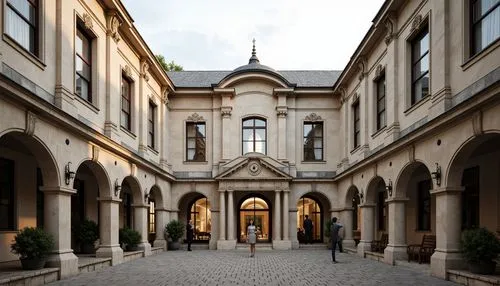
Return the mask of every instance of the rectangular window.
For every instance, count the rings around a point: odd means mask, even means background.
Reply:
[[[155,148],[155,126],[156,110],[156,106],[153,102],[149,102],[148,121],[148,146],[153,149]]]
[[[150,200],[149,203],[149,209],[148,226],[149,234],[155,233],[156,232],[155,209],[155,202],[154,200]]]
[[[92,102],[91,85],[91,45],[92,39],[87,33],[80,23],[77,23],[77,29],[75,43],[75,69],[76,89],[75,91],[78,96],[84,99],[89,102]]]
[[[356,148],[360,146],[360,112],[359,101],[358,101],[352,106],[353,112],[353,140],[354,146],[352,147]]]
[[[426,180],[418,183],[418,229],[420,231],[431,231],[431,199],[430,190],[432,186],[431,180]]]
[[[206,161],[206,146],[205,123],[188,122],[186,126],[186,133],[187,137],[186,140],[186,151],[187,161],[194,161],[201,162]]]
[[[412,68],[411,75],[412,83],[411,106],[418,102],[429,94],[429,39],[428,26],[425,26],[416,37],[412,40],[411,44],[412,60]]]
[[[385,127],[386,125],[386,88],[385,75],[383,75],[377,80],[376,84],[377,88],[376,112],[376,126],[377,130],[379,130]]]
[[[125,128],[126,130],[131,131],[131,104],[132,100],[131,95],[131,88],[132,84],[130,80],[122,74],[121,91],[121,127]]]
[[[0,230],[15,230],[15,221],[14,180],[14,161],[2,158],[0,158],[0,224]]]
[[[34,0],[7,0],[6,4],[5,27],[5,33],[19,44],[25,49],[34,55],[38,55],[38,29],[37,25],[38,19],[38,1]]]
[[[303,135],[304,153],[304,161],[319,161],[323,160],[323,122],[305,122],[304,125]]]
[[[500,36],[500,0],[471,0],[471,5],[470,9],[471,13],[471,41],[472,55],[475,55],[492,43],[496,41]]]

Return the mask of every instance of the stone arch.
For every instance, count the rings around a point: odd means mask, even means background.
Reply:
[[[129,175],[124,178],[121,185],[122,185],[121,193],[124,192],[124,188],[125,184],[128,184],[132,197],[134,205],[135,204],[144,204],[144,200],[143,195],[141,188],[140,182],[139,181],[135,176]]]
[[[407,185],[410,180],[414,174],[414,173],[419,171],[427,173],[430,179],[431,174],[427,165],[423,161],[416,160],[416,161],[408,163],[402,168],[397,177],[395,185],[395,188],[393,192],[393,197],[407,197]],[[431,189],[435,188],[434,187],[434,182],[433,181]]]
[[[357,198],[359,202],[360,197],[359,196],[360,191],[358,189],[355,185],[351,185],[347,190],[344,201],[344,207],[350,207],[352,204],[353,200]]]
[[[156,204],[155,205],[156,208],[165,206],[164,205],[164,200],[161,189],[159,185],[156,184],[151,187],[149,192],[150,198],[154,199]]]
[[[321,193],[312,191],[314,192],[308,192],[303,195],[296,201],[297,215],[297,228],[304,229],[305,214],[311,219],[313,223],[312,236],[312,241],[323,241],[324,231],[324,222],[328,220],[331,216],[332,207],[327,197]],[[308,232],[304,232],[305,236],[301,239],[300,235],[298,238],[299,242],[307,242],[306,237]],[[306,202],[308,204],[313,204],[313,208],[306,211],[305,206]]]
[[[86,158],[79,163],[76,169],[76,175],[78,175],[79,170],[83,167],[88,168],[95,177],[99,188],[98,197],[113,197],[113,192],[110,181],[109,176],[104,166],[100,162],[96,162],[90,159],[91,158]]]
[[[17,129],[10,129],[0,133],[0,145],[20,152],[21,153],[27,153],[35,157],[38,165],[40,167],[45,187],[53,187],[61,185],[60,178],[60,172],[56,160],[49,147],[38,137],[36,135],[30,136]]]
[[[375,203],[377,202],[377,198],[378,192],[382,191],[383,190],[385,191],[386,182],[383,178],[379,176],[374,176],[376,177],[372,177],[367,186],[365,195],[364,202],[369,203]]]

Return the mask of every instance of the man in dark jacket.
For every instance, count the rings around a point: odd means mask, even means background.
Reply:
[[[192,251],[191,248],[191,244],[193,240],[194,232],[193,220],[189,220],[189,222],[186,226],[186,231],[188,247],[188,251]]]
[[[339,231],[341,227],[343,226],[337,223],[337,218],[335,217],[332,218],[331,232],[330,235],[331,233],[332,252],[332,257],[333,263],[337,263],[335,256],[335,254],[337,243],[339,239]]]
[[[309,243],[310,245],[312,242],[312,238],[313,224],[312,220],[307,216],[309,215],[305,215],[305,219],[303,223],[303,227],[305,232],[305,244]]]

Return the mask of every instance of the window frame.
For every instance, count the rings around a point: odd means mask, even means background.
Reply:
[[[425,21],[418,30],[410,40],[410,82],[411,90],[410,107],[414,106],[426,98],[430,95],[430,83],[431,79],[430,74],[431,69],[430,62],[430,57],[431,52],[430,45],[430,32],[428,20]],[[415,87],[418,82],[422,80],[426,76],[428,76],[428,91],[426,95],[422,95],[421,99],[416,99]],[[414,51],[416,47],[420,45],[422,39],[423,39],[428,35],[428,46],[426,52],[418,57],[418,59],[414,59]],[[414,73],[415,75],[414,67],[422,62],[422,59],[427,57],[427,62],[428,70],[424,73],[419,75],[418,78],[414,79]]]
[[[93,83],[92,79],[93,75],[93,64],[92,66],[93,58],[92,56],[93,52],[93,41],[95,38],[89,30],[85,26],[80,18],[78,18],[76,26],[75,37],[75,50],[74,48],[75,56],[74,70],[75,74],[75,94],[80,98],[92,104],[95,100],[93,94]],[[88,47],[89,49],[88,54],[89,59],[85,59],[83,55],[81,55],[77,52],[76,45],[76,38],[79,37],[78,34],[79,32],[88,42]],[[78,76],[83,80],[87,81],[88,89],[88,95],[87,99],[81,96],[83,95],[77,93],[77,85],[76,81]],[[77,72],[77,56],[83,63],[83,65],[88,65],[89,75],[88,80],[82,75]]]
[[[147,143],[148,147],[154,150],[155,150],[156,146],[155,142],[156,136],[155,132],[156,126],[156,120],[157,106],[154,102],[150,100],[149,102],[148,109],[148,132]]]
[[[387,94],[385,73],[382,73],[375,81],[376,92],[375,103],[375,112],[376,118],[375,122],[376,126],[376,131],[378,131],[386,127],[387,125],[387,111],[386,113],[387,107],[386,94]],[[383,84],[383,96],[380,95],[380,86],[382,82]],[[379,110],[379,104],[382,100],[383,102],[383,110]],[[382,123],[380,118],[383,113],[384,117],[384,121]]]
[[[313,162],[324,161],[324,122],[322,121],[304,121],[303,124],[303,160],[306,162]],[[309,139],[308,134],[305,134],[305,129],[306,125],[311,125],[311,133],[314,129],[316,125],[321,126],[321,136],[317,136],[313,136],[312,148],[308,148],[305,143],[307,138],[308,139]],[[321,158],[317,159],[316,158],[312,159],[308,159],[306,155],[306,149],[313,152],[315,158],[316,153],[314,152],[318,149],[321,149]],[[321,148],[317,148],[315,147],[315,143],[318,138],[321,140]],[[313,133],[313,135],[315,135],[314,132]]]
[[[478,50],[476,50],[476,40],[475,42],[476,32],[475,27],[478,23],[482,23],[483,20],[495,10],[500,8],[500,1],[493,6],[487,11],[483,14],[481,16],[477,21],[474,21],[474,4],[480,0],[468,0],[469,20],[469,36],[470,34],[469,43],[469,59],[479,54],[486,49],[496,43],[500,39],[500,35],[494,40]]]
[[[40,12],[40,0],[23,0],[30,5],[34,7],[34,19],[32,24],[13,4],[9,3],[9,0],[5,0],[4,13],[4,27],[3,34],[7,36],[10,39],[18,46],[25,51],[39,59],[40,57],[40,21],[41,17]],[[7,32],[7,24],[6,17],[7,9],[11,10],[26,23],[27,23],[34,32],[33,43],[33,51],[32,51],[24,46],[12,35]]]
[[[241,122],[242,123],[241,134],[241,150],[242,155],[249,153],[255,152],[256,153],[261,153],[254,150],[256,150],[256,142],[264,142],[264,155],[267,155],[267,140],[268,136],[267,131],[267,119],[266,119],[262,117],[255,116],[251,117],[243,118]],[[252,141],[246,140],[244,138],[244,130],[252,130],[253,136],[254,139]],[[256,140],[256,130],[264,130],[265,138],[264,140]],[[252,142],[253,147],[252,151],[250,151],[246,153],[244,151],[244,147],[245,143],[250,143],[248,142]],[[260,120],[264,122],[264,126],[256,126],[255,124],[255,120]],[[253,120],[253,125],[251,126],[245,126],[245,122]]]
[[[206,162],[207,160],[207,148],[206,146],[207,142],[206,137],[207,139],[206,128],[206,122],[202,121],[188,121],[185,128],[186,132],[186,147],[185,151],[186,153],[186,157],[185,155],[186,162]],[[198,132],[196,132],[194,137],[190,137],[189,134],[189,127],[190,125],[194,125],[196,130],[197,125],[203,125],[204,127],[204,132],[203,136],[198,136]],[[204,158],[196,159],[197,156],[196,153],[199,148],[198,145],[198,139],[202,139],[205,144],[204,148],[203,157]],[[195,145],[193,148],[189,148],[189,141],[190,139],[194,139]],[[189,150],[194,150],[194,154],[193,159],[189,159]]]
[[[120,90],[121,95],[120,106],[121,106],[120,111],[120,126],[126,130],[130,132],[132,132],[132,114],[133,92],[132,94],[133,86],[133,81],[132,79],[128,77],[122,72],[121,87],[121,92]],[[128,99],[124,97],[123,89],[123,85],[124,81],[128,84]],[[128,126],[124,126],[124,122],[122,120],[122,114],[126,113],[126,117],[128,121]],[[123,101],[125,100],[129,101],[128,102],[128,110],[124,110],[123,105]]]
[[[359,100],[357,100],[352,104],[353,120],[353,127],[352,131],[353,137],[353,149],[355,149],[361,146],[361,131],[360,104]],[[359,123],[357,129],[356,127],[356,123]]]

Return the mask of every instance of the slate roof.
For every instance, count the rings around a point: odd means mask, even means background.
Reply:
[[[333,87],[334,84],[339,77],[342,71],[328,70],[290,70],[286,71],[274,71],[283,76],[286,80],[292,84],[296,84],[297,87]],[[234,72],[235,71],[181,71],[179,72],[167,72],[168,76],[173,82],[176,87],[185,88],[208,88],[218,84],[223,78]]]

